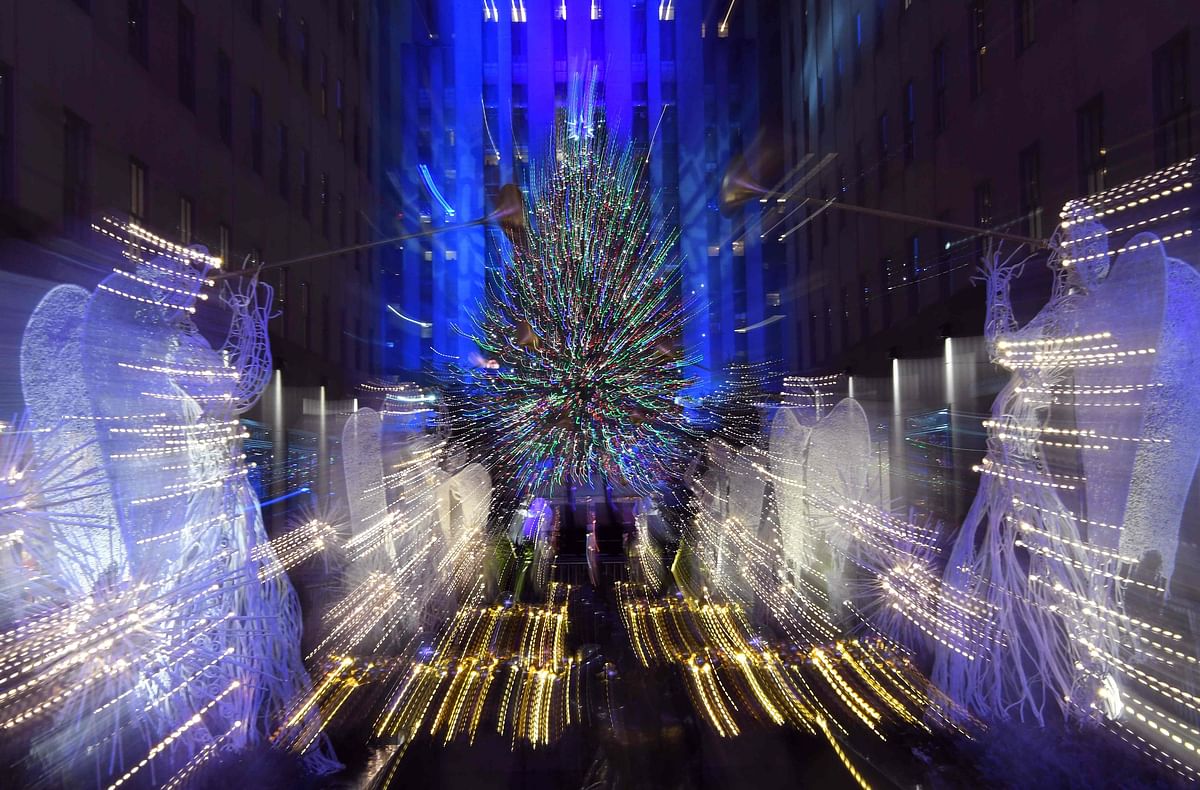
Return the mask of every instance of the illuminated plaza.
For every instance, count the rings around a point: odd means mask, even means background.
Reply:
[[[1200,4],[1182,0],[645,0],[0,0],[0,762],[3,788],[744,788],[1177,787],[1200,781],[1200,244],[1198,240]]]

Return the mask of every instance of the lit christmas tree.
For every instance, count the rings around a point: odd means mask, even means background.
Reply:
[[[670,255],[676,239],[654,220],[645,176],[646,158],[610,135],[588,92],[557,131],[551,153],[531,172],[528,209],[515,199],[513,212],[502,220],[508,240],[470,334],[484,356],[473,367],[454,367],[449,398],[470,442],[488,447],[492,473],[537,491],[571,480],[580,482],[604,479],[648,493],[663,479],[679,473],[694,435],[675,399],[690,383],[683,368],[696,362],[678,350],[678,340],[692,307],[680,298],[678,270]]]

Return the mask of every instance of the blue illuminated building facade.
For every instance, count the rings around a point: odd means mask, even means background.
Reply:
[[[780,35],[773,3],[736,3],[731,13],[689,0],[398,0],[380,3],[381,57],[381,157],[385,232],[397,235],[443,230],[384,250],[385,370],[412,377],[451,356],[470,357],[474,345],[458,333],[483,295],[487,267],[496,254],[498,228],[473,223],[491,212],[503,184],[525,185],[529,164],[546,151],[558,112],[567,105],[572,75],[598,72],[597,96],[610,126],[648,155],[657,213],[668,226],[679,230],[678,256],[683,288],[707,299],[707,309],[685,328],[684,344],[705,358],[696,375],[709,382],[726,364],[789,358],[791,320],[754,327],[787,310],[782,244],[762,241],[758,199],[722,214],[718,194],[728,164],[746,150],[762,129],[778,124],[778,48],[756,46],[757,37]]]

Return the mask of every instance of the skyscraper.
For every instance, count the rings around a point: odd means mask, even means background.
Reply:
[[[797,168],[790,206],[806,201],[788,224],[788,244],[796,269],[796,332],[802,337],[793,366],[803,371],[888,375],[892,356],[939,356],[942,335],[977,336],[983,325],[983,295],[971,282],[986,240],[970,228],[1040,239],[1051,237],[1061,205],[1183,160],[1198,150],[1193,118],[1200,6],[1194,3],[1150,3],[1127,25],[1111,23],[1126,16],[1128,5],[1114,0],[1086,3],[878,0],[790,0],[785,5],[785,72],[789,166]],[[854,212],[853,207],[910,215],[914,220]],[[1031,287],[1040,296],[1048,285],[1039,266]]]
[[[781,310],[781,244],[761,241],[760,204],[755,199],[721,214],[720,188],[727,169],[766,127],[775,124],[779,29],[772,3],[745,3],[706,12],[696,3],[582,0],[497,1],[493,0],[404,0],[382,4],[381,165],[385,172],[385,217],[397,234],[436,232],[395,246],[384,254],[386,333],[390,367],[412,373],[447,356],[468,357],[475,349],[454,327],[464,325],[483,294],[487,268],[496,262],[498,229],[475,223],[494,209],[502,184],[526,186],[530,165],[546,152],[557,114],[568,105],[573,78],[597,74],[596,95],[607,124],[646,158],[658,219],[678,233],[677,256],[683,287],[706,305],[684,331],[683,343],[704,357],[695,373],[704,381],[728,362],[779,358],[784,352],[780,324],[761,324]]]

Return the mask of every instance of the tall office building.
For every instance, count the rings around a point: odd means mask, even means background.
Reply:
[[[50,0],[36,3],[1,0],[0,7],[0,213],[4,234],[38,242],[4,255],[4,268],[51,284],[103,276],[85,247],[64,246],[63,238],[91,244],[90,225],[101,214],[128,217],[172,242],[204,244],[233,268],[256,262],[272,267],[263,278],[275,287],[279,316],[271,325],[274,354],[290,385],[328,385],[331,397],[371,374],[379,362],[366,341],[379,331],[365,317],[376,280],[372,255],[358,252],[283,266],[275,265],[370,239],[377,192],[372,184],[373,48],[365,1],[245,0],[154,2],[147,0]],[[45,255],[47,245],[65,254]]]
[[[667,0],[397,0],[379,4],[384,37],[381,85],[381,164],[385,172],[386,219],[397,233],[437,232],[395,246],[384,255],[389,366],[414,373],[449,356],[467,357],[476,349],[458,332],[483,296],[487,267],[495,265],[499,229],[473,224],[494,209],[502,184],[525,186],[530,167],[547,153],[556,117],[568,105],[573,77],[597,73],[596,95],[610,128],[647,156],[656,212],[666,227],[680,233],[676,251],[685,290],[701,299],[705,308],[685,327],[683,343],[704,357],[695,373],[704,380],[730,362],[779,358],[783,353],[782,321],[762,325],[781,310],[782,244],[761,241],[761,205],[756,199],[721,214],[720,185],[728,167],[766,127],[779,128],[777,3],[745,2],[718,9]]]
[[[943,335],[971,336],[983,331],[983,293],[971,283],[984,243],[968,229],[976,227],[1042,240],[1054,233],[1058,211],[1067,200],[1117,185],[1188,157],[1197,151],[1195,66],[1200,62],[1200,4],[1149,2],[1132,14],[1121,0],[1089,2],[1037,2],[1033,0],[788,0],[784,43],[788,165],[796,169],[786,233],[796,286],[797,368],[807,371],[888,375],[891,356],[940,356]],[[840,203],[921,217],[922,222],[868,215],[840,208]],[[1048,279],[1040,268],[1031,274],[1030,305],[1044,297]],[[967,226],[963,231],[929,222]]]
[[[973,281],[990,240],[1009,252],[1021,250],[1021,239],[1049,240],[1065,202],[1125,183],[1196,154],[1194,65],[1200,61],[1200,4],[1152,2],[1131,15],[1120,0],[1039,3],[1034,0],[789,0],[785,5],[786,202],[772,207],[787,245],[797,343],[791,366],[811,376],[839,376],[838,392],[854,395],[870,412],[881,466],[887,464],[893,494],[957,522],[971,503],[984,432],[978,421],[1004,381],[981,340],[985,318],[985,290]],[[1049,296],[1050,275],[1044,246],[1013,287],[1018,319],[1028,320]],[[980,235],[978,228],[1013,238]]]

